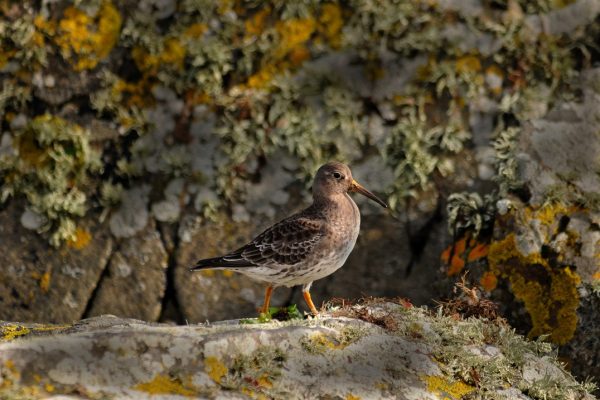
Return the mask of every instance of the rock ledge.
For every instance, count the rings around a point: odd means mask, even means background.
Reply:
[[[72,325],[48,325],[0,323],[3,340],[0,344],[0,398],[135,398],[153,398],[175,399],[188,397],[228,399],[259,398],[307,398],[358,399],[362,398],[415,399],[501,398],[514,399],[595,399],[588,391],[592,388],[577,382],[558,363],[550,346],[544,343],[527,341],[503,324],[475,318],[465,320],[410,306],[380,301],[373,301],[351,307],[333,308],[314,319],[259,324],[230,321],[206,325],[172,326],[106,316],[83,320]]]

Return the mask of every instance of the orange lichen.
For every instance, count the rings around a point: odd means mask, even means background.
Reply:
[[[458,274],[465,267],[465,262],[463,257],[467,243],[467,238],[463,237],[454,244],[450,246],[444,250],[441,256],[443,262],[449,265],[447,273],[448,276],[452,276]],[[451,254],[452,258],[450,259]]]
[[[147,382],[138,384],[132,387],[135,390],[148,393],[152,395],[160,394],[169,395],[178,395],[188,397],[194,397],[198,395],[197,391],[189,381],[187,378],[185,384],[180,378],[173,378],[163,375],[156,375],[153,379]]]
[[[300,66],[303,62],[309,59],[311,54],[310,53],[309,49],[304,46],[298,46],[291,51],[289,55],[289,59],[291,63],[294,67]]]
[[[600,280],[600,271],[595,273],[594,273],[592,277],[592,279],[596,280]]]
[[[82,228],[76,228],[74,238],[66,242],[68,246],[75,249],[80,250],[88,246],[91,241],[92,236],[90,232]]]
[[[352,393],[348,393],[345,398],[345,400],[360,400],[362,399],[358,396],[353,395]]]
[[[432,375],[421,377],[421,380],[427,384],[427,390],[443,397],[442,398],[451,400],[460,399],[475,390],[475,387],[469,385],[461,381],[455,381],[442,376]]]
[[[487,244],[483,243],[478,243],[469,251],[467,259],[468,262],[472,262],[485,257],[487,256],[489,250],[489,246]]]
[[[489,292],[490,292],[496,288],[498,280],[496,275],[492,272],[488,271],[486,271],[482,276],[480,279],[480,284],[483,288],[485,290]]]

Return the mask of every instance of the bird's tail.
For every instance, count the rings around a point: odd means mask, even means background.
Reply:
[[[220,264],[224,264],[223,263],[222,257],[214,257],[216,258],[202,259],[198,261],[197,261],[195,265],[191,267],[190,266],[190,271],[196,271],[206,269],[215,269],[222,268],[226,267]]]

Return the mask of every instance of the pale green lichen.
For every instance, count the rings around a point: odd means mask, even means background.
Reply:
[[[3,184],[0,194],[0,201],[4,202],[10,197],[25,196],[34,212],[43,217],[44,221],[39,232],[50,232],[50,242],[54,245],[60,244],[63,240],[75,238],[76,225],[74,218],[86,214],[86,185],[91,174],[99,171],[101,166],[98,152],[90,146],[90,133],[78,125],[48,114],[44,114],[36,118],[23,129],[15,133],[15,147],[17,154],[0,160],[0,174]]]
[[[456,155],[470,150],[474,137],[469,119],[481,102],[498,105],[489,115],[506,120],[531,113],[542,99],[545,105],[562,94],[578,73],[578,50],[593,46],[599,33],[593,24],[581,23],[581,35],[532,35],[524,19],[562,8],[548,1],[498,3],[493,7],[460,6],[460,2],[423,2],[315,1],[296,3],[270,1],[258,8],[249,3],[186,0],[176,7],[122,6],[109,1],[66,1],[41,5],[27,2],[11,11],[9,20],[0,22],[0,68],[7,77],[0,106],[4,111],[4,125],[20,113],[30,122],[46,110],[59,113],[61,109],[45,107],[44,96],[35,97],[36,107],[28,107],[32,92],[76,93],[81,98],[59,98],[84,112],[80,120],[99,119],[116,132],[103,141],[106,166],[104,175],[89,183],[99,206],[109,209],[116,201],[106,190],[117,182],[126,190],[148,176],[157,176],[155,190],[160,194],[172,178],[184,178],[189,187],[218,194],[203,211],[214,216],[216,208],[243,203],[249,183],[260,178],[264,161],[283,153],[299,159],[299,167],[289,169],[289,184],[295,179],[306,183],[320,164],[333,158],[353,163],[362,161],[364,154],[384,156],[395,180],[387,189],[393,207],[403,206],[410,198],[437,194],[436,176],[449,178],[457,167]],[[511,178],[514,158],[507,157],[500,171],[502,186]],[[53,243],[70,236],[74,227],[71,219],[65,219]],[[94,71],[91,84],[75,91],[82,70]],[[194,169],[198,156],[207,158],[200,171]],[[219,138],[207,148],[208,137],[217,131]],[[47,57],[58,58],[61,63],[47,64]],[[88,97],[93,108],[81,107]],[[173,94],[170,98],[160,97],[166,90]],[[499,142],[510,139],[499,133]],[[19,129],[10,127],[11,136]],[[60,64],[68,71],[53,67]]]

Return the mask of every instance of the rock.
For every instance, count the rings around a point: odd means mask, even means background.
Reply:
[[[160,317],[162,300],[166,286],[167,253],[164,248],[159,234],[153,224],[148,224],[144,231],[131,238],[125,239],[119,244],[119,248],[112,254],[106,276],[100,282],[88,314],[90,316],[95,316],[103,314],[110,314],[149,321],[156,321]]]
[[[77,230],[77,240],[68,243],[59,249],[52,248],[44,238],[33,231],[28,230],[19,223],[23,210],[13,200],[8,207],[0,213],[0,242],[2,246],[0,259],[0,319],[17,319],[21,321],[32,321],[58,323],[69,322],[82,318],[90,297],[108,261],[113,245],[108,231],[91,218],[87,219]]]
[[[500,398],[523,399],[539,398],[595,399],[588,391],[592,387],[578,383],[562,368],[548,344],[528,341],[517,335],[507,326],[475,318],[463,320],[397,304],[375,301],[369,304],[332,310],[315,319],[259,324],[241,324],[237,320],[207,325],[170,326],[106,316],[84,320],[71,326],[61,326],[7,323],[0,324],[3,340],[0,344],[0,395],[6,398],[41,398],[67,396],[71,399],[98,398],[181,398],[185,397],[230,399],[253,398],[291,399],[320,398],[352,399],[363,398],[416,399]]]
[[[200,322],[254,316],[263,301],[265,286],[239,274],[225,270],[208,270],[192,273],[188,270],[198,259],[213,257],[236,249],[251,240],[261,229],[247,223],[230,221],[225,215],[220,215],[217,222],[200,222],[199,218],[188,214],[184,216],[181,225],[179,247],[177,253],[174,280],[178,303],[185,319],[189,322]],[[286,288],[279,288],[273,293],[272,306],[281,306],[289,302],[290,290]],[[274,221],[263,221],[263,230]]]
[[[547,199],[598,205],[600,195],[600,178],[596,172],[600,167],[600,137],[598,133],[598,122],[600,115],[600,68],[588,70],[582,73],[582,85],[583,97],[582,101],[561,102],[544,116],[525,123],[517,146],[518,151],[515,157],[518,163],[517,178],[526,184],[531,194],[530,204],[540,205],[549,200]]]

